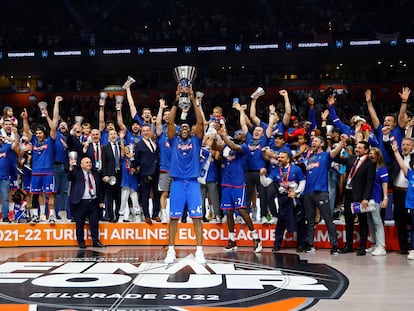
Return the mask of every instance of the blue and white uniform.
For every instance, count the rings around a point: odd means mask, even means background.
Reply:
[[[185,205],[187,204],[189,215],[193,218],[202,218],[203,214],[202,210],[200,186],[197,178],[200,172],[200,158],[201,140],[196,136],[191,136],[184,141],[180,136],[176,135],[173,139],[170,139],[171,151],[171,156],[170,175],[173,179],[170,194],[170,217],[176,219],[182,216]]]

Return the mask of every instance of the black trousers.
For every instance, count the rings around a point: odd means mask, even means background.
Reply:
[[[89,219],[89,226],[93,242],[96,243],[99,239],[98,225],[99,219],[99,210],[98,199],[92,200],[81,200],[79,204],[73,205],[73,209],[76,226],[76,236],[78,244],[84,244],[85,240],[84,229],[86,217],[90,218]]]
[[[398,238],[400,250],[405,251],[409,249],[408,244],[408,237],[407,224],[410,224],[410,218],[408,214],[406,209],[405,204],[406,191],[393,188],[394,212],[394,216],[395,224],[397,227]]]
[[[345,229],[346,227],[346,245],[353,248],[354,232],[354,224],[356,215],[352,213],[351,207],[352,199],[352,195],[351,190],[345,190],[344,203]],[[367,213],[359,213],[358,216],[359,225],[360,241],[359,249],[365,250],[368,237],[368,232]]]

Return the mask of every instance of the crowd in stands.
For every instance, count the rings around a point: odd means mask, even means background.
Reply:
[[[407,0],[391,1],[347,1],[342,3],[335,1],[301,0],[289,1],[251,1],[247,0],[229,1],[214,0],[210,1],[179,0],[158,2],[149,0],[135,1],[81,0],[41,1],[17,0],[2,2],[2,11],[6,12],[0,22],[0,48],[11,49],[45,47],[65,48],[82,47],[103,47],[154,44],[202,44],[226,42],[271,42],[277,40],[309,40],[357,38],[368,39],[376,38],[377,34],[395,34],[402,36],[412,35],[414,30],[413,3]]]
[[[69,105],[63,106],[65,99],[60,96],[48,100],[48,106],[37,105],[17,115],[9,105],[3,109],[0,149],[6,156],[1,158],[2,222],[28,222],[35,224],[41,221],[70,221],[73,216],[73,207],[68,202],[68,168],[87,155],[92,161],[92,169],[101,180],[107,197],[105,208],[99,216],[101,221],[120,222],[169,222],[169,216],[166,211],[168,192],[169,152],[171,128],[181,135],[203,116],[204,136],[202,142],[199,183],[204,195],[213,205],[209,214],[203,205],[203,221],[222,222],[232,203],[222,201],[221,209],[217,204],[219,197],[230,199],[220,192],[225,188],[234,189],[246,187],[246,197],[242,196],[234,216],[241,217],[249,225],[251,220],[260,223],[278,223],[276,236],[283,236],[284,229],[298,232],[298,251],[313,252],[313,226],[318,217],[314,212],[319,211],[328,228],[333,256],[339,252],[333,215],[344,213],[348,231],[353,232],[355,202],[364,209],[368,208],[368,201],[375,199],[373,211],[357,214],[361,227],[361,244],[357,256],[366,255],[366,240],[368,229],[377,235],[376,248],[371,248],[373,255],[386,255],[385,243],[382,239],[380,211],[387,206],[388,191],[380,192],[386,186],[399,195],[394,201],[394,218],[399,234],[400,253],[414,260],[414,247],[408,242],[413,233],[406,228],[413,220],[408,212],[413,206],[405,204],[405,193],[410,198],[412,189],[405,176],[412,177],[409,159],[414,149],[412,115],[407,107],[410,100],[410,89],[404,86],[398,94],[400,100],[398,106],[379,112],[375,94],[370,90],[364,90],[358,105],[352,105],[352,94],[330,88],[322,92],[311,93],[304,91],[288,92],[282,89],[272,102],[264,105],[260,102],[265,91],[257,91],[242,98],[221,95],[218,105],[214,100],[207,105],[209,95],[191,90],[184,92],[180,85],[170,98],[160,99],[156,112],[148,108],[137,109],[130,82],[125,83],[125,94],[110,98],[104,91],[92,99],[89,116]],[[371,165],[364,177],[371,178],[364,185],[369,193],[356,202],[350,182],[359,168],[357,160]],[[10,180],[10,194],[21,193],[28,200],[23,210],[19,202],[10,200],[5,187]],[[144,157],[158,170],[145,174],[148,167],[142,163]],[[181,106],[176,118],[170,119],[170,107]],[[235,249],[234,233],[224,250]],[[348,240],[343,252],[353,252],[353,243]],[[238,168],[234,179],[226,180],[233,172],[226,167]],[[276,239],[273,251],[280,251],[281,239]],[[379,184],[379,194],[373,195],[374,181]],[[375,167],[387,169],[375,178]],[[194,108],[182,105],[188,96]],[[255,240],[255,251],[261,251],[261,241]],[[331,180],[331,169],[342,176]],[[250,214],[236,213],[239,208],[247,208]],[[254,192],[259,199],[260,207],[255,205]],[[151,215],[149,207],[150,195],[153,208]],[[275,207],[274,198],[278,198],[279,206]],[[184,214],[180,221],[188,221]],[[366,217],[375,213],[378,217]]]

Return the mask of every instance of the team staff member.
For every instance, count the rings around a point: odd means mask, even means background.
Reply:
[[[354,154],[346,158],[337,158],[334,160],[347,166],[348,175],[345,188],[345,201],[344,199],[346,234],[346,243],[342,253],[352,252],[355,214],[351,211],[351,205],[353,202],[357,202],[361,204],[361,209],[367,209],[375,179],[375,171],[376,165],[368,156],[370,146],[368,142],[364,141],[359,141],[355,147]],[[362,256],[366,255],[366,245],[368,234],[367,212],[358,214],[360,233],[360,248],[356,256]]]
[[[99,240],[98,221],[99,223],[99,209],[104,207],[104,199],[101,185],[98,174],[94,171],[92,171],[92,160],[86,156],[80,160],[80,168],[76,168],[76,160],[70,158],[69,175],[69,179],[71,183],[70,202],[73,206],[74,217],[76,224],[76,236],[79,248],[84,249],[86,248],[85,244],[84,229],[86,219],[88,216],[90,230],[93,243],[93,247],[101,248],[105,247]]]
[[[295,208],[300,208],[299,198],[305,187],[305,180],[303,172],[300,167],[290,163],[290,156],[288,152],[284,151],[279,153],[278,158],[279,165],[267,178],[265,177],[266,169],[262,168],[260,172],[261,176],[261,183],[265,186],[275,181],[278,189],[278,203],[279,207],[278,218],[275,234],[275,240],[273,249],[273,253],[279,251],[281,247],[283,239],[284,231],[291,232],[298,231],[298,249],[303,247],[302,242],[304,241],[300,241],[299,236],[303,236],[302,231],[299,235],[299,230],[303,228],[297,228],[296,219],[296,213]]]
[[[176,93],[188,92],[194,108],[196,117],[195,135],[191,135],[189,123],[182,124],[177,135],[174,121],[178,107],[174,105],[171,110],[170,117],[170,121],[167,127],[167,132],[171,148],[171,156],[170,175],[173,179],[170,194],[170,212],[169,235],[169,246],[166,257],[164,261],[168,264],[174,262],[176,255],[174,247],[178,224],[178,222],[182,215],[185,206],[187,205],[189,214],[193,221],[197,247],[195,258],[198,263],[203,264],[206,262],[202,248],[202,233],[203,227],[202,222],[203,212],[202,214],[201,193],[199,183],[197,179],[200,173],[200,152],[203,135],[203,121],[200,109],[196,106],[194,94],[192,87],[184,90],[180,85]]]

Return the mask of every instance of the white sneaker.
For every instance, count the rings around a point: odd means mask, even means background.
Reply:
[[[377,248],[375,244],[372,244],[370,248],[366,249],[366,253],[371,253]]]
[[[410,260],[414,260],[414,250],[410,250],[408,256],[407,254],[407,259]]]
[[[160,211],[161,215],[161,223],[165,224],[168,223],[168,219],[166,211],[163,209]]]
[[[45,214],[41,214],[39,218],[39,221],[46,221],[46,215]]]
[[[270,224],[277,224],[278,218],[276,217],[272,217],[270,221]]]
[[[218,222],[218,224],[222,223],[222,220],[220,216],[216,216],[215,219],[217,224]]]
[[[206,259],[205,259],[203,250],[197,250],[195,253],[195,258],[197,262],[197,263],[201,264],[205,264],[206,263]]]
[[[268,224],[268,221],[266,217],[264,216],[262,216],[261,221],[262,224]]]
[[[377,246],[374,251],[372,251],[371,255],[374,256],[385,256],[387,253],[383,246]]]
[[[49,216],[49,223],[51,224],[55,224],[56,223],[56,219],[55,214],[54,216],[53,214]]]
[[[174,262],[176,259],[176,254],[174,249],[169,249],[167,252],[167,254],[164,260],[164,261],[166,264],[170,264]]]
[[[254,242],[254,251],[255,253],[259,253],[262,249],[262,241],[259,239],[255,239]]]

